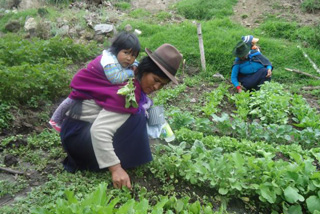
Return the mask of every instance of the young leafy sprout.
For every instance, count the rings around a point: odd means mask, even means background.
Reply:
[[[129,108],[131,106],[137,109],[138,105],[135,98],[135,94],[134,92],[135,88],[133,84],[133,78],[129,79],[127,84],[118,90],[117,94],[125,96],[126,99],[125,108]]]

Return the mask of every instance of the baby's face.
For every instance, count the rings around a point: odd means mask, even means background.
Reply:
[[[136,58],[136,56],[135,56],[133,51],[130,49],[124,49],[120,51],[119,50],[117,57],[118,60],[122,67],[125,68],[133,64]]]

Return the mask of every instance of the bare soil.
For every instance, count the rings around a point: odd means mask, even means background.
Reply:
[[[284,20],[295,22],[303,26],[307,25],[310,26],[315,26],[320,23],[320,11],[315,11],[312,13],[304,12],[301,7],[302,0],[248,0],[239,0],[237,4],[234,8],[234,15],[232,16],[232,20],[246,27],[250,28],[254,28],[259,26],[263,21],[266,16],[270,15],[274,15],[279,18],[286,19]]]
[[[150,12],[157,12],[165,10],[167,10],[171,4],[178,2],[180,0],[134,0],[136,1],[132,1],[132,4],[133,8],[143,8],[149,11]]]

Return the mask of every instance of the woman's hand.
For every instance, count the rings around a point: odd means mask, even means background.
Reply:
[[[241,93],[242,91],[242,89],[240,85],[236,87],[238,93]]]
[[[272,73],[271,69],[268,69],[266,77],[271,77]]]
[[[130,189],[132,188],[129,176],[126,172],[121,166],[120,164],[116,164],[118,165],[111,166],[110,165],[109,170],[112,174],[112,178],[113,184],[114,187],[120,189],[125,186],[129,188]]]

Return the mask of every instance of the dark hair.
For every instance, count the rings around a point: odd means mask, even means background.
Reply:
[[[136,76],[139,81],[141,80],[143,73],[152,73],[160,77],[165,78],[170,80],[166,74],[157,66],[149,56],[147,56],[142,59],[137,68],[137,74]]]
[[[131,51],[135,57],[138,57],[140,50],[140,44],[139,40],[135,34],[128,32],[121,32],[114,38],[111,46],[109,49],[110,52],[116,56],[117,56],[120,51],[124,49],[131,49]]]

